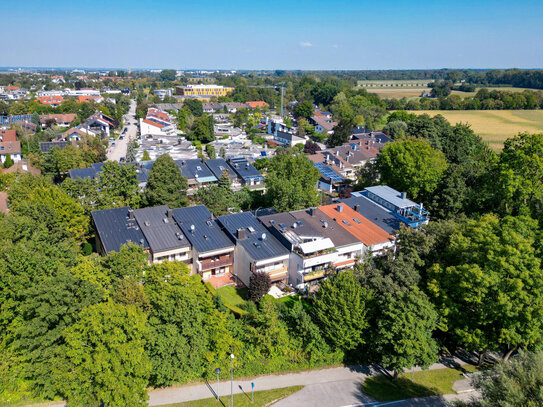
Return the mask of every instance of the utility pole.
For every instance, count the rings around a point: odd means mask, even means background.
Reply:
[[[283,102],[284,94],[284,86],[286,82],[285,82],[281,84],[281,117],[284,117],[284,106]]]
[[[231,359],[231,407],[233,407],[233,361],[235,357],[234,354],[232,354],[230,355]]]

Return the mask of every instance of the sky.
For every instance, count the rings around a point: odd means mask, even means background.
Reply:
[[[366,1],[246,0],[130,0],[69,0],[0,0],[0,39],[2,46],[0,53],[0,66],[49,67],[83,67],[179,69],[253,69],[350,70],[464,68],[543,68],[543,1],[463,0],[428,1],[378,0]]]

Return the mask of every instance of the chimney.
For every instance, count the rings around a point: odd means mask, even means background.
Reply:
[[[246,234],[245,229],[240,228],[240,229],[237,230],[237,235],[238,239],[244,239],[246,238]]]
[[[353,208],[354,210],[354,211],[358,212],[360,208],[360,205],[356,204],[356,206],[355,204]]]
[[[340,213],[344,212],[343,211],[343,207],[340,203],[338,206],[337,204],[337,211]]]
[[[402,199],[406,199],[407,197],[407,193],[405,192],[401,192],[400,196]]]
[[[314,216],[315,214],[316,208],[314,207],[310,207],[309,212],[310,216]]]
[[[173,211],[172,209],[168,209],[167,212],[167,217],[170,219],[174,218],[173,217]]]
[[[129,219],[132,219],[133,221],[134,217],[134,211],[133,209],[129,209],[129,211],[128,209]]]

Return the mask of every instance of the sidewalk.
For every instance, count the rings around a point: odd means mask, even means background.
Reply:
[[[234,379],[234,394],[251,391],[251,381],[255,384],[255,391],[267,390],[298,385],[311,385],[338,382],[354,382],[359,383],[369,376],[379,375],[384,372],[373,366],[356,366],[330,368],[286,374],[280,374],[261,376],[250,379],[242,380]],[[149,391],[149,405],[154,406],[215,397],[217,383],[213,381],[208,384],[187,385]],[[454,365],[464,365],[464,361],[458,358],[449,357],[429,367],[430,370],[445,368]],[[220,384],[219,393],[221,397],[230,394],[230,381],[222,380]],[[52,404],[47,407],[65,407],[65,404]],[[415,371],[420,371],[420,368],[415,368]]]

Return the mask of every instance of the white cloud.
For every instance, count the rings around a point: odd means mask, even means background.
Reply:
[[[298,44],[302,47],[311,47],[314,45],[310,42],[306,41],[302,42],[301,42]]]
[[[339,45],[335,44],[331,46],[336,49],[339,48]]]

